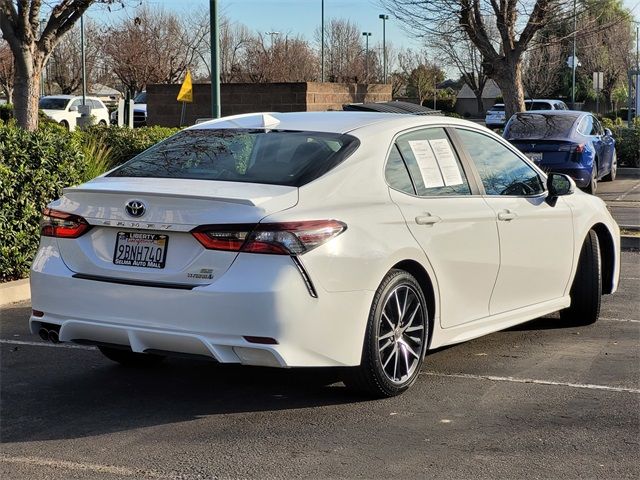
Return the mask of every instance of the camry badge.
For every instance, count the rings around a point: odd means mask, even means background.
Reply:
[[[145,214],[146,208],[143,202],[139,200],[131,200],[125,204],[125,210],[128,215],[132,217],[140,217]]]

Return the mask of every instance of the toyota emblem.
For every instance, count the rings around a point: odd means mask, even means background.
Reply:
[[[143,202],[139,200],[131,200],[125,204],[125,210],[129,216],[134,217],[140,217],[145,214],[146,208]]]

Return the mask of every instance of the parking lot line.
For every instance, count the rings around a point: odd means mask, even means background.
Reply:
[[[601,318],[598,320],[608,321],[625,322],[636,323],[640,323],[640,320],[628,319],[613,318],[609,318],[605,317],[606,318]]]
[[[607,391],[640,394],[640,389],[590,384],[583,384],[564,382],[558,382],[546,380],[509,377],[503,377],[487,375],[479,375],[459,373],[442,373],[431,371],[422,371],[420,375],[469,379],[496,381],[501,382],[526,383],[544,385],[561,386],[584,389],[595,390],[602,390]]]
[[[0,455],[0,462],[26,465],[40,467],[48,467],[57,469],[92,472],[98,474],[105,474],[129,477],[140,478],[165,479],[172,478],[152,471],[127,468],[107,465],[84,463],[34,457],[11,457],[4,455]]]

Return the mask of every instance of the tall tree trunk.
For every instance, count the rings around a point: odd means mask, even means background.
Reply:
[[[474,94],[476,98],[477,111],[477,115],[481,116],[485,114],[484,104],[482,98],[482,90],[474,90]]]
[[[525,111],[524,96],[524,91],[522,79],[522,68],[520,59],[513,59],[506,57],[501,60],[499,65],[495,65],[493,78],[500,88],[505,106],[505,115],[508,120],[515,112]]]
[[[38,110],[40,91],[41,74],[43,65],[43,60],[42,55],[38,52],[34,54],[27,48],[20,51],[21,55],[15,57],[14,65],[15,69],[14,91],[13,99],[14,103],[14,107],[17,123],[27,130],[32,131],[36,130],[38,126]]]

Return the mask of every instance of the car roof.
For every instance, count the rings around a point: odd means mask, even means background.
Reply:
[[[514,115],[534,115],[538,114],[551,115],[572,115],[577,117],[582,116],[589,115],[591,112],[587,112],[572,110],[529,110],[531,111],[518,112]]]
[[[41,99],[47,98],[48,99],[63,99],[67,100],[76,99],[80,99],[83,97],[78,95],[61,94],[59,95],[49,95],[41,97]],[[99,98],[92,96],[85,96],[86,99],[99,100]]]
[[[442,115],[420,115],[389,113],[341,111],[329,111],[325,112],[296,112],[286,113],[264,112],[231,116],[196,124],[188,129],[237,129],[242,128],[255,129],[268,128],[282,130],[290,130],[324,132],[331,133],[344,133],[383,123],[390,128],[409,128],[415,126],[441,125],[445,123],[453,125],[467,125],[479,126],[472,122]]]

